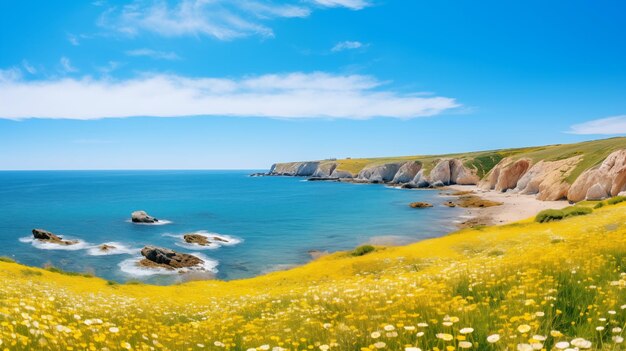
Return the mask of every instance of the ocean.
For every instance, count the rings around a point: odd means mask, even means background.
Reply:
[[[311,260],[310,251],[329,252],[348,250],[365,243],[386,244],[404,244],[442,235],[453,230],[461,210],[442,206],[446,199],[435,190],[403,190],[375,184],[358,184],[327,182],[309,182],[302,178],[288,177],[249,177],[251,171],[0,171],[0,256],[10,257],[21,263],[34,266],[54,266],[67,271],[84,272],[115,281],[139,280],[154,284],[168,284],[204,277],[139,268],[136,264],[140,257],[139,250],[147,244],[198,255],[206,261],[212,277],[227,280],[246,278],[303,264]],[[231,244],[203,250],[182,241],[182,234],[193,232],[217,233],[232,238]],[[31,231],[34,227],[44,229],[69,239],[81,240],[79,244],[65,247],[33,241]],[[143,225],[130,222],[130,213],[141,209],[165,222],[160,225]],[[112,243],[118,249],[104,256],[94,247],[104,243]],[[407,205],[415,200],[434,203],[434,208],[412,209]]]

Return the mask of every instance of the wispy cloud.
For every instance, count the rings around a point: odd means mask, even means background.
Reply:
[[[74,46],[79,46],[80,44],[79,38],[77,35],[71,34],[67,34],[67,40]]]
[[[101,16],[100,24],[128,35],[136,35],[142,32],[153,32],[167,37],[190,36],[208,36],[223,40],[228,40],[253,35],[258,35],[271,38],[274,34],[271,28],[262,23],[266,20],[279,17],[305,17],[310,14],[307,8],[295,5],[280,5],[268,2],[253,1],[197,0],[182,0],[172,7],[166,1],[136,1],[120,8],[111,8]]]
[[[626,115],[621,115],[610,117],[593,120],[580,124],[572,125],[567,133],[586,135],[594,134],[599,135],[607,135],[626,134]]]
[[[338,52],[346,50],[351,50],[363,48],[369,46],[366,44],[364,44],[358,41],[344,41],[337,43],[331,50],[331,51],[336,52]]]
[[[22,66],[28,73],[32,75],[37,73],[37,69],[26,60],[22,60]]]
[[[128,80],[96,79],[85,77],[81,79],[66,78],[51,80],[27,81],[14,74],[4,74],[0,70],[0,118],[14,119],[39,118],[96,119],[110,117],[152,116],[156,117],[207,116],[249,116],[279,118],[326,118],[365,119],[374,117],[411,118],[435,115],[460,106],[453,98],[434,96],[423,96],[413,92],[406,94],[389,89],[384,83],[371,76],[357,75],[341,75],[325,73],[298,73],[266,75],[236,79],[216,78],[191,78],[173,75],[152,74]]]
[[[143,32],[155,33],[167,37],[194,36],[207,36],[222,40],[229,40],[256,35],[263,37],[273,37],[274,33],[268,24],[269,21],[278,18],[301,18],[308,17],[315,8],[347,7],[354,10],[358,10],[368,6],[369,2],[362,0],[312,0],[308,2],[299,2],[294,0],[290,3],[267,0],[243,0],[239,1],[221,0],[180,0],[172,5],[164,0],[136,0],[124,6],[109,7],[102,15],[99,21],[100,25],[111,30],[131,36],[135,36]]]
[[[140,48],[142,49],[138,49],[126,51],[126,55],[131,56],[142,56],[162,60],[180,60],[180,58],[175,52],[167,51],[161,51],[150,49],[144,48]]]
[[[61,57],[60,62],[61,68],[64,73],[73,73],[78,71],[78,69],[73,66],[69,58],[65,57]]]
[[[312,0],[319,5],[329,7],[343,7],[348,8],[354,10],[359,10],[372,5],[369,1],[362,0]]]

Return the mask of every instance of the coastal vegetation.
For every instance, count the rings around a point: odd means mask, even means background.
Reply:
[[[570,206],[559,210],[555,209],[550,209],[539,212],[535,218],[535,222],[543,223],[553,221],[558,221],[570,217],[585,215],[592,213],[593,210],[591,208],[582,206]]]
[[[446,236],[406,246],[357,250],[364,255],[341,252],[323,256],[307,265],[250,279],[235,281],[198,281],[170,286],[154,286],[143,284],[113,284],[99,278],[68,275],[0,260],[0,347],[12,350],[399,350],[415,351],[492,350],[621,350],[626,319],[626,202],[602,207],[585,216],[568,217],[558,221],[538,223],[531,219],[503,226],[468,229]]]

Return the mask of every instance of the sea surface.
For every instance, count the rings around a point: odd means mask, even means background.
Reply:
[[[248,177],[251,171],[0,171],[0,256],[8,256],[24,264],[36,266],[52,265],[67,271],[85,272],[116,281],[140,280],[156,284],[168,284],[185,280],[212,277],[229,280],[249,277],[306,263],[311,260],[310,250],[329,252],[351,249],[364,243],[387,244],[402,244],[442,235],[453,230],[461,210],[440,205],[447,199],[434,190],[402,190],[379,185],[326,182],[310,182],[296,177]],[[185,274],[157,271],[137,267],[140,249],[146,245],[155,245],[198,255],[206,261],[209,274]],[[193,232],[215,233],[231,238],[231,244],[207,249],[185,244],[181,235]],[[70,239],[80,240],[80,244],[64,247],[32,241],[32,228],[41,228]],[[161,225],[138,225],[130,222],[130,213],[136,210],[144,210],[166,223]],[[95,247],[104,243],[111,243],[119,249],[103,256]],[[412,209],[407,205],[414,201],[426,201],[435,204],[434,208]]]

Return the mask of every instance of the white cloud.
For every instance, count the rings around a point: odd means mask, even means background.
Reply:
[[[253,35],[259,35],[265,37],[270,37],[274,36],[272,29],[264,25],[262,21],[279,17],[307,17],[311,11],[305,7],[294,5],[279,5],[265,1],[189,0],[181,0],[175,6],[171,6],[165,1],[161,0],[143,1],[135,1],[128,5],[119,8],[110,8],[102,16],[100,20],[101,25],[129,35],[136,35],[142,32],[152,32],[167,37],[190,36],[208,36],[223,40],[228,40]]]
[[[607,135],[626,134],[626,115],[619,115],[621,116],[616,116],[598,119],[571,126],[568,133],[585,135],[592,134]]]
[[[78,36],[71,34],[67,34],[67,39],[70,43],[70,44],[74,46],[78,46],[80,45],[79,38]]]
[[[322,6],[329,7],[345,7],[354,10],[359,10],[371,5],[370,1],[360,0],[312,0],[316,3]]]
[[[411,118],[435,115],[460,106],[454,99],[445,97],[404,94],[385,88],[384,83],[370,76],[356,75],[336,75],[325,73],[295,73],[257,76],[237,79],[215,78],[190,78],[173,75],[153,74],[127,80],[97,79],[86,77],[80,79],[66,78],[51,80],[26,81],[14,74],[4,74],[0,70],[0,118],[13,119],[38,118],[96,119],[110,117],[152,116],[156,117],[207,116],[248,116],[282,118],[314,118],[318,117],[356,119],[364,119],[375,117]]]
[[[37,73],[37,69],[33,66],[26,60],[24,60],[26,59],[22,60],[22,67],[30,74],[35,74]]]
[[[61,57],[60,62],[62,69],[65,73],[71,73],[76,72],[79,70],[78,69],[74,67],[71,63],[70,59],[66,57]]]
[[[167,51],[161,51],[144,48],[138,49],[126,51],[127,56],[142,56],[149,57],[154,59],[167,60],[179,60],[180,58],[175,52]]]
[[[346,50],[357,49],[362,48],[368,46],[358,41],[344,41],[338,43],[331,49],[333,52],[337,52]]]

